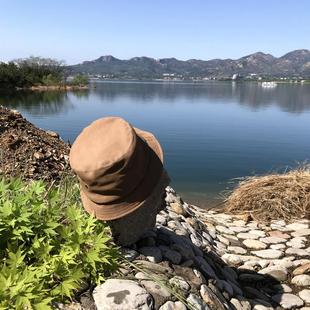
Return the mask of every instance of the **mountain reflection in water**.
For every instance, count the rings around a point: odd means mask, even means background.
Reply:
[[[257,83],[207,82],[203,83],[167,82],[100,82],[92,84],[89,90],[69,92],[52,91],[48,92],[32,92],[28,91],[0,92],[0,104],[18,110],[28,119],[40,128],[49,129],[59,132],[63,139],[73,141],[80,131],[92,121],[101,117],[114,115],[123,117],[136,126],[152,132],[158,137],[165,151],[165,163],[172,180],[172,184],[187,200],[204,205],[210,205],[210,201],[217,202],[221,192],[231,187],[230,179],[250,175],[282,170],[289,166],[296,166],[296,162],[302,162],[310,158],[310,85],[290,84],[278,84],[277,88],[269,89],[263,88]]]

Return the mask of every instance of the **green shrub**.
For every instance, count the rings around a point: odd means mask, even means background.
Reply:
[[[66,181],[60,186],[48,188],[42,181],[34,181],[30,183],[25,183],[18,179],[8,181],[0,178],[0,309],[51,309],[52,301],[61,301],[73,295],[77,289],[87,282],[98,283],[104,280],[106,273],[117,268],[118,258],[118,250],[111,244],[107,226],[85,213],[80,204],[78,185],[73,182]]]
[[[78,74],[75,76],[74,77],[70,83],[71,85],[80,86],[88,85],[89,83],[87,76],[80,74]]]
[[[48,74],[48,75],[42,77],[42,83],[47,86],[52,86],[61,84],[62,80],[61,82],[61,78],[62,77],[58,76],[52,74]]]

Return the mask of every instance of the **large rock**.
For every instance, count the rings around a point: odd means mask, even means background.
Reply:
[[[304,223],[300,223],[296,222],[297,223],[293,223],[286,226],[286,228],[292,231],[296,231],[305,229],[309,228],[309,225]]]
[[[243,244],[248,248],[257,250],[266,249],[267,247],[268,246],[264,243],[260,241],[251,239],[247,239],[243,241]]]
[[[303,306],[304,303],[302,299],[301,300],[298,296],[288,293],[283,293],[285,294],[281,294],[275,295],[271,298],[285,309],[290,309],[298,307]]]
[[[294,276],[299,275],[306,273],[310,273],[310,263],[306,263],[300,266],[295,269],[294,268],[293,274]]]
[[[150,294],[143,288],[139,284],[134,281],[129,280],[109,279],[105,283],[101,285],[96,287],[93,293],[93,297],[97,308],[97,310],[120,310],[118,309],[127,310],[149,310],[153,309],[153,300]]]
[[[288,248],[285,253],[288,255],[306,256],[310,255],[309,254],[307,251],[307,250],[302,249],[298,248]]]
[[[266,249],[267,250],[253,251],[252,253],[257,256],[262,258],[271,259],[275,259],[279,258],[283,256],[283,252],[278,250]]]
[[[299,297],[305,301],[305,302],[310,304],[310,291],[309,289],[305,289],[303,290],[298,293]]]
[[[307,229],[303,229],[295,231],[291,234],[293,237],[297,237],[308,236],[310,235],[310,230],[309,228]]]
[[[187,302],[191,307],[191,309],[200,310],[210,310],[210,309],[204,301],[196,295],[194,294],[189,294],[189,297],[187,298]]]
[[[286,268],[285,267],[277,266],[269,266],[271,267],[267,267],[259,271],[260,274],[267,274],[271,276],[277,280],[280,281],[284,281],[287,279],[287,275],[288,273]]]
[[[310,286],[310,275],[298,275],[294,277],[291,282],[296,285],[299,286]]]
[[[275,237],[264,237],[266,238],[261,238],[260,241],[261,241],[268,244],[274,244],[283,243],[287,241],[285,238]]]
[[[187,309],[185,305],[179,301],[174,302],[170,301],[167,301],[166,303],[159,308],[159,310],[185,310]]]
[[[225,307],[216,295],[207,285],[203,284],[201,287],[200,292],[200,294],[205,303],[209,305],[212,309],[223,310],[225,310]]]

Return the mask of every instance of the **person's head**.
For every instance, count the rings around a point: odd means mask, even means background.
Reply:
[[[98,219],[109,221],[113,224],[131,219],[132,224],[128,229],[136,229],[135,224],[144,209],[157,210],[156,204],[161,204],[165,187],[169,184],[169,179],[163,167],[163,151],[157,139],[150,133],[133,127],[123,119],[118,117],[107,117],[95,121],[82,131],[73,144],[70,153],[70,165],[77,175],[81,186],[81,197],[84,208]],[[152,225],[146,223],[154,222],[157,211],[152,219],[145,222],[145,227]],[[158,199],[156,203],[155,191]]]

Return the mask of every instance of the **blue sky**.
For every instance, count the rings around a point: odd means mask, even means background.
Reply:
[[[0,0],[0,61],[7,61],[15,58],[26,57],[31,55],[64,59],[68,65],[110,54],[122,59],[126,59],[136,56],[148,56],[156,58],[173,57],[180,59],[188,59],[237,58],[258,51],[280,56],[292,50],[304,48],[310,49],[310,0],[304,0],[225,0],[210,1],[206,0],[126,0],[101,1],[63,0],[44,1],[30,0]]]

